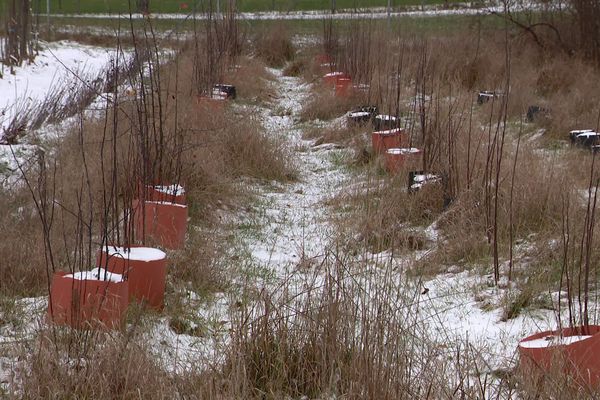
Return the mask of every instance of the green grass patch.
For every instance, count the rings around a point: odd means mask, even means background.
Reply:
[[[395,35],[423,35],[428,36],[472,30],[496,29],[501,26],[502,19],[494,16],[459,15],[415,17],[404,16],[392,18],[391,32]],[[123,18],[56,17],[52,17],[51,22],[54,27],[69,26],[80,29],[91,28],[104,28],[115,31],[120,28],[123,34],[127,34],[130,28],[130,22]],[[289,31],[299,35],[322,35],[323,29],[323,21],[310,19],[294,19],[284,22]],[[152,19],[151,23],[156,31],[174,30],[180,32],[190,31],[194,29],[194,21],[190,19],[173,20],[169,19]],[[278,20],[243,20],[243,25],[250,33],[264,30],[282,22]],[[351,21],[337,20],[333,22],[340,32],[352,29]],[[144,20],[132,20],[133,28],[141,28],[148,22]],[[373,23],[387,27],[387,19],[373,20]],[[196,21],[196,29],[203,31],[203,21]],[[46,20],[42,18],[39,22],[43,25]]]
[[[50,9],[52,13],[120,13],[137,10],[137,0],[50,0]],[[244,12],[279,11],[284,12],[293,11],[326,10],[331,9],[331,1],[325,0],[236,0],[238,11]],[[150,11],[156,13],[167,13],[190,12],[195,9],[199,11],[207,10],[209,2],[196,0],[150,0]],[[357,9],[373,7],[387,7],[387,0],[336,0],[336,9]],[[392,0],[391,4],[395,9],[413,5],[426,5],[455,3],[459,0]],[[228,0],[212,0],[212,6],[215,11],[218,2],[222,10],[226,10]],[[33,3],[34,11],[46,12],[46,1]]]

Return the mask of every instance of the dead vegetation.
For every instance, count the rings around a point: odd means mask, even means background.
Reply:
[[[405,248],[406,231],[433,223],[444,233],[443,246],[429,255],[423,264],[437,266],[499,263],[514,256],[515,241],[528,240],[533,236],[558,239],[567,203],[578,221],[585,216],[585,210],[578,191],[589,187],[592,156],[581,149],[566,149],[569,130],[583,126],[596,127],[597,110],[582,104],[596,97],[597,70],[584,61],[561,54],[550,56],[526,39],[511,32],[506,43],[504,33],[489,31],[475,36],[472,32],[458,32],[443,38],[407,39],[397,44],[380,40],[385,34],[367,25],[357,27],[337,52],[337,64],[353,66],[357,74],[371,83],[367,99],[307,103],[304,110],[305,118],[333,119],[364,102],[376,104],[385,112],[402,117],[402,125],[409,133],[412,145],[424,149],[423,170],[435,172],[444,178],[445,183],[417,195],[407,194],[407,174],[381,180],[381,160],[372,154],[369,143],[347,128],[348,138],[342,133],[330,135],[332,128],[312,129],[310,137],[325,136],[339,143],[352,144],[359,159],[370,159],[367,169],[373,174],[357,191],[356,196],[343,196],[355,213],[349,220],[367,244],[379,243],[374,249]],[[550,110],[547,115],[532,122],[526,122],[526,113],[532,104]],[[489,102],[477,105],[477,92],[485,89],[504,93]],[[376,66],[357,63],[369,52],[383,54]],[[548,284],[558,284],[556,272]],[[566,70],[576,70],[578,74],[566,74]],[[505,58],[507,45],[510,50],[509,57]],[[561,265],[556,258],[551,264]]]
[[[562,286],[572,291],[582,290],[581,277],[596,269],[598,238],[590,233],[598,179],[591,155],[579,149],[566,149],[563,143],[570,128],[594,126],[598,112],[585,104],[595,104],[597,69],[580,60],[561,55],[550,58],[523,38],[510,38],[511,57],[507,64],[502,32],[482,39],[467,32],[427,40],[408,39],[398,44],[384,41],[385,36],[365,22],[337,50],[337,60],[370,85],[370,91],[360,97],[337,98],[319,84],[303,110],[302,120],[330,120],[361,104],[377,102],[383,112],[400,115],[414,145],[426,149],[422,168],[442,175],[445,181],[409,195],[406,171],[388,178],[361,129],[327,128],[305,132],[305,137],[353,146],[367,177],[329,204],[350,211],[339,218],[339,247],[307,273],[289,276],[281,289],[243,292],[232,316],[231,335],[222,359],[175,376],[164,371],[143,342],[135,315],[126,331],[88,338],[53,330],[39,332],[21,354],[28,354],[21,376],[22,391],[13,393],[14,397],[149,398],[237,398],[331,397],[392,399],[508,397],[517,392],[525,398],[590,397],[591,393],[573,393],[558,373],[539,386],[511,370],[489,370],[485,351],[465,342],[456,348],[442,345],[444,332],[418,319],[422,287],[404,278],[393,265],[372,265],[350,255],[385,251],[403,254],[429,250],[411,272],[419,278],[444,271],[452,264],[509,277],[522,289],[506,299],[503,318],[511,319],[536,302],[539,294],[561,284],[564,271],[571,271],[571,280]],[[287,181],[296,177],[287,150],[264,133],[252,112],[198,110],[197,97],[195,56],[185,52],[161,70],[159,98],[164,100],[164,111],[155,112],[155,104],[130,101],[106,114],[106,121],[119,120],[118,135],[108,135],[107,146],[119,143],[119,161],[128,166],[131,143],[123,132],[141,130],[148,121],[168,128],[159,171],[187,185],[193,224],[207,229],[191,233],[187,249],[172,256],[167,309],[171,329],[193,337],[206,334],[185,320],[187,291],[206,296],[228,290],[231,280],[223,254],[228,239],[217,229],[223,205],[238,206],[248,194],[239,184],[241,178]],[[78,167],[86,159],[90,198],[83,211],[99,221],[93,206],[102,203],[102,162],[112,161],[98,152],[98,138],[112,129],[96,122],[86,121],[57,148],[49,183],[37,182],[38,190],[53,186],[57,203],[56,228],[57,266],[69,262],[67,233],[76,230],[81,204],[82,171]],[[41,294],[46,287],[44,249],[33,229],[14,229],[37,218],[22,192],[1,199],[5,210],[0,255],[5,262],[0,274],[3,294]],[[261,102],[269,97],[268,74],[256,59],[246,59],[213,75],[239,85],[243,102]],[[257,51],[269,64],[281,66],[290,59],[287,37],[280,33],[258,39]],[[549,117],[531,124],[523,122],[528,106],[538,103],[551,110]],[[503,96],[482,105],[475,104],[478,89],[505,91]],[[290,67],[289,75],[311,74],[306,60]],[[373,53],[386,55],[381,63],[358,62]],[[443,235],[437,242],[424,229],[433,226]],[[131,115],[149,115],[148,120],[131,121]],[[118,182],[131,183],[125,171]],[[547,129],[543,135],[533,137],[538,128]],[[182,160],[179,168],[171,164],[173,159]]]
[[[261,29],[257,34],[254,43],[257,55],[270,67],[282,67],[288,62],[294,59],[296,51],[291,41],[290,33],[283,23],[280,23],[275,26]]]

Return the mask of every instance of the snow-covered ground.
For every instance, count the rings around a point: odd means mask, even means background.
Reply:
[[[304,126],[297,121],[299,113],[310,92],[310,85],[305,84],[298,78],[282,76],[281,70],[270,70],[275,78],[275,90],[278,95],[273,104],[258,110],[267,132],[286,142],[299,173],[298,181],[284,184],[273,182],[268,185],[257,185],[258,200],[252,203],[250,215],[239,216],[237,234],[242,249],[235,249],[246,254],[257,288],[276,291],[284,284],[288,290],[294,287],[293,279],[302,280],[302,270],[314,270],[339,242],[330,217],[336,212],[326,202],[351,187],[360,189],[360,180],[337,160],[346,156],[347,150],[333,145],[313,146],[314,142],[301,139]],[[423,288],[427,289],[402,311],[413,316],[414,320],[433,340],[450,349],[468,344],[484,362],[483,374],[515,366],[518,341],[531,334],[556,327],[555,313],[549,310],[524,311],[521,315],[507,321],[502,321],[502,303],[515,289],[507,283],[500,288],[494,287],[489,276],[477,271],[472,272],[456,270],[423,281],[408,277],[403,273],[422,257],[420,253],[398,256],[385,252],[364,257],[356,263],[365,263],[365,277],[357,275],[353,279],[365,279],[365,286],[373,286],[372,276],[386,271],[369,266],[391,263],[395,272],[393,280],[398,287],[405,285],[405,290],[420,293]],[[195,355],[202,354],[207,360],[218,355],[219,351],[207,341],[212,341],[221,348],[227,343],[229,299],[224,295],[213,308],[214,316],[227,322],[221,325],[221,333],[204,340],[185,335],[175,335],[172,331],[156,330],[153,340],[159,350],[172,354],[176,348],[178,357],[170,358],[175,370],[187,361],[191,363]],[[434,247],[443,244],[443,238],[433,225],[423,230]],[[248,218],[253,219],[249,230]]]
[[[328,247],[335,245],[336,234],[330,224],[330,216],[335,212],[324,204],[355,183],[357,177],[333,160],[343,156],[347,150],[328,145],[312,147],[312,143],[301,139],[302,132],[295,120],[310,89],[297,78],[281,76],[280,70],[271,70],[277,81],[279,98],[274,108],[292,111],[284,116],[266,114],[263,120],[268,133],[284,137],[296,151],[296,160],[300,173],[299,183],[279,185],[273,189],[262,189],[260,206],[259,214],[263,216],[259,223],[260,233],[247,240],[254,262],[273,269],[276,276],[285,277],[291,269],[303,260],[317,260],[326,254]],[[501,321],[502,311],[500,305],[509,288],[498,289],[489,284],[490,278],[475,272],[458,272],[445,274],[420,283],[429,290],[419,298],[417,306],[421,309],[421,322],[436,328],[444,328],[444,334],[437,337],[444,341],[463,342],[467,340],[490,355],[489,364],[494,367],[507,366],[506,361],[513,360],[519,340],[535,332],[552,328],[556,326],[554,313],[549,311],[528,312],[505,322]],[[392,261],[400,266],[397,271],[403,271],[419,258],[419,254],[407,257],[396,256]],[[425,230],[434,246],[441,245],[443,240],[433,225]],[[382,263],[389,254],[370,254],[371,261]]]
[[[251,268],[253,272],[239,270],[239,275],[253,275],[256,281],[249,283],[264,287],[275,283],[286,277],[295,266],[302,262],[312,262],[322,258],[333,232],[327,221],[327,208],[322,204],[324,200],[329,199],[348,177],[341,171],[333,167],[330,155],[331,151],[342,152],[346,150],[332,150],[331,146],[311,147],[312,142],[302,140],[302,133],[297,120],[304,100],[309,96],[311,87],[297,78],[282,76],[281,70],[271,69],[271,73],[275,76],[274,89],[277,97],[272,104],[260,106],[257,110],[266,132],[284,141],[300,173],[298,182],[287,184],[273,183],[255,186],[258,199],[252,206],[251,216],[233,216],[238,244],[231,252],[243,253],[249,258],[242,268]],[[196,367],[199,359],[210,363],[223,357],[231,322],[230,305],[235,302],[235,293],[228,295],[222,295],[207,309],[197,309],[199,320],[221,321],[217,329],[205,337],[199,338],[185,334],[177,335],[167,327],[166,317],[151,333],[149,340],[169,371],[184,371]],[[249,224],[246,217],[256,219],[253,224],[256,228],[249,231],[244,228]]]
[[[356,176],[336,160],[346,156],[348,150],[331,145],[314,146],[312,141],[302,139],[303,126],[297,117],[311,92],[311,87],[299,78],[282,76],[281,70],[272,69],[277,97],[272,104],[260,106],[257,110],[267,133],[284,141],[300,174],[296,182],[284,184],[256,185],[259,200],[251,205],[255,229],[249,232],[239,228],[236,233],[249,258],[249,265],[263,272],[256,285],[273,286],[290,276],[299,265],[316,265],[324,258],[337,239],[335,228],[331,222],[332,209],[326,202],[350,187],[357,187]],[[454,345],[468,342],[484,354],[490,371],[514,365],[516,349],[519,340],[530,334],[555,327],[554,313],[550,311],[526,312],[516,318],[502,322],[500,305],[510,286],[501,290],[488,285],[488,277],[479,273],[454,271],[421,282],[415,279],[410,285],[427,288],[411,306],[419,309],[406,311],[418,315],[416,322],[430,328],[432,337],[450,348]],[[168,371],[179,372],[194,368],[201,359],[211,363],[223,356],[231,323],[231,306],[235,301],[234,294],[219,294],[208,308],[190,292],[190,305],[210,330],[203,335],[176,334],[169,325],[167,316],[159,318],[151,331],[147,333],[147,340]],[[59,76],[76,78],[77,71],[98,71],[110,61],[111,51],[66,43],[51,45],[49,51],[34,64],[18,70],[16,77],[7,75],[0,82],[0,107],[10,114],[11,105],[20,100],[33,101],[44,96]],[[407,279],[403,272],[421,257],[418,253],[402,257],[381,253],[368,255],[368,263],[395,263],[398,280]],[[424,229],[433,247],[443,245],[443,238],[433,225]],[[35,299],[37,310],[43,310],[43,300]],[[0,359],[0,382],[5,373]],[[34,320],[22,332],[31,332]]]
[[[80,79],[88,79],[92,76],[96,76],[105,69],[111,60],[115,58],[116,54],[115,50],[101,47],[89,46],[67,41],[50,43],[42,43],[42,48],[31,63],[24,63],[21,67],[16,67],[12,75],[8,67],[4,67],[3,77],[0,81],[0,131],[7,126],[18,111],[22,111],[28,107],[45,99],[55,86],[62,85],[67,85]]]
[[[263,122],[266,132],[286,142],[293,155],[293,160],[299,172],[299,181],[291,184],[274,184],[268,187],[261,187],[259,207],[264,209],[259,211],[265,220],[259,222],[261,233],[247,242],[254,262],[274,270],[278,276],[287,275],[289,267],[295,265],[304,260],[315,260],[324,256],[325,250],[334,234],[333,229],[328,222],[329,209],[323,204],[340,190],[349,177],[345,171],[334,166],[331,154],[347,152],[329,145],[313,146],[313,141],[302,140],[302,130],[298,122],[299,114],[310,93],[310,85],[304,84],[298,78],[282,76],[281,70],[273,69],[269,71],[276,77],[276,104],[271,108],[262,110]],[[270,110],[282,111],[277,113]]]
[[[268,275],[276,279],[288,277],[292,270],[305,261],[315,266],[336,243],[337,238],[330,221],[334,211],[325,203],[350,187],[360,190],[360,180],[340,163],[333,161],[344,157],[347,150],[330,145],[313,146],[313,142],[303,140],[301,127],[297,122],[297,116],[309,93],[309,87],[297,78],[282,76],[280,70],[271,70],[276,79],[278,98],[272,109],[286,110],[285,115],[274,115],[265,111],[262,118],[267,132],[285,139],[295,152],[295,158],[300,176],[297,183],[260,187],[261,199],[255,207],[260,218],[255,224],[260,228],[245,239],[254,263],[273,272]],[[500,289],[491,285],[491,278],[480,273],[457,270],[453,273],[446,273],[422,282],[414,281],[411,285],[428,288],[412,306],[419,309],[417,320],[424,326],[429,326],[432,337],[450,347],[454,344],[468,343],[485,355],[489,370],[514,366],[518,341],[531,334],[556,327],[555,313],[548,310],[527,311],[513,319],[502,321],[502,301],[514,291],[509,284]],[[422,256],[417,253],[409,256],[396,256],[390,261],[398,266],[398,281],[405,279],[402,273]],[[433,224],[424,230],[433,246],[443,245],[443,239]],[[390,253],[370,254],[367,262],[383,264],[390,259]]]
[[[93,80],[100,79],[101,74],[118,55],[114,49],[84,45],[68,41],[51,43],[40,43],[40,49],[33,61],[16,68],[11,72],[9,68],[4,67],[3,76],[0,80],[0,143],[9,128],[22,125],[24,137],[18,139],[18,144],[8,145],[0,145],[0,186],[6,187],[15,184],[19,175],[19,165],[25,165],[36,159],[42,143],[46,140],[61,137],[72,122],[72,118],[50,122],[44,122],[35,132],[31,132],[31,121],[36,119],[40,110],[47,108],[57,108],[56,102],[65,103],[73,99],[81,89],[91,85]],[[88,107],[89,110],[102,109],[107,100],[100,96]],[[60,95],[55,94],[62,91]]]

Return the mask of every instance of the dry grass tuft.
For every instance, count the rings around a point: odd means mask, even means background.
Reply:
[[[22,382],[20,393],[16,393],[16,398],[29,399],[52,398],[137,399],[142,398],[163,399],[172,398],[174,388],[171,380],[160,368],[142,345],[133,342],[129,336],[96,334],[93,339],[66,333],[61,331],[43,330],[39,335],[34,348],[30,349],[27,362],[28,366],[21,371],[22,375],[18,377]]]
[[[46,281],[44,250],[42,236],[38,228],[39,220],[27,193],[23,190],[18,190],[10,194],[3,191],[0,195],[0,207],[3,211],[0,217],[0,256],[2,260],[0,271],[0,296],[31,296],[46,290]]]
[[[276,26],[265,28],[256,35],[255,42],[255,48],[258,55],[260,57],[271,67],[283,67],[286,62],[293,60],[296,51],[292,43],[291,37],[287,28],[284,23],[278,23]]]
[[[267,102],[274,94],[270,83],[273,77],[265,67],[264,63],[261,59],[246,57],[240,59],[238,66],[231,67],[229,71],[225,73],[224,78],[225,83],[231,84],[235,86],[238,94],[237,98],[241,101],[247,101],[252,103],[259,102]]]
[[[301,120],[305,121],[318,120],[326,121],[341,116],[355,108],[362,105],[367,104],[365,95],[361,93],[355,93],[346,97],[336,97],[332,89],[321,84],[320,77],[316,84],[316,89],[308,100],[303,106],[301,114]]]
[[[302,59],[296,59],[292,61],[287,64],[283,71],[283,75],[286,76],[299,77],[303,75],[307,69],[307,64],[306,60],[301,58]]]

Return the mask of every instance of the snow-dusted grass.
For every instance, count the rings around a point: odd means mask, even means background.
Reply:
[[[64,85],[79,87],[79,79],[88,80],[97,77],[117,55],[114,50],[98,47],[83,45],[71,42],[57,42],[55,43],[41,43],[41,49],[31,64],[26,63],[20,67],[15,68],[14,75],[10,73],[8,68],[4,66],[4,74],[0,82],[0,129],[5,128],[17,114],[35,105],[39,106],[49,93],[52,93],[53,89]]]
[[[256,196],[249,196],[242,210],[226,213],[227,226],[232,231],[218,266],[220,272],[185,274],[183,264],[195,265],[198,248],[211,246],[195,240],[174,267],[166,313],[129,320],[132,333],[138,323],[144,330],[132,343],[143,343],[140,354],[150,354],[157,369],[156,382],[165,374],[175,375],[177,383],[193,378],[209,376],[205,389],[216,381],[218,390],[234,398],[261,397],[265,392],[277,398],[308,396],[312,398],[451,398],[459,394],[464,398],[513,398],[511,370],[516,366],[516,343],[531,333],[556,327],[555,312],[526,306],[512,318],[506,318],[507,303],[520,293],[521,288],[503,278],[496,286],[490,273],[489,258],[464,261],[460,266],[442,265],[441,258],[429,257],[433,253],[444,254],[451,239],[454,245],[465,237],[449,238],[447,221],[421,214],[423,197],[407,197],[404,177],[390,180],[373,173],[373,164],[362,170],[347,168],[353,152],[337,143],[316,144],[306,130],[344,129],[340,118],[321,122],[300,116],[314,90],[299,78],[283,76],[280,69],[272,69],[274,98],[271,103],[233,104],[234,113],[252,112],[270,139],[283,144],[279,149],[297,170],[295,180],[268,181],[238,177],[240,186],[248,186]],[[340,221],[356,218],[357,223],[370,223],[352,213],[361,207],[345,201],[344,197],[380,196],[384,186],[400,188],[387,204],[393,207],[403,206],[403,214],[392,214],[391,234],[399,233],[405,245],[383,237],[379,246],[370,246],[365,237],[340,229]],[[214,284],[209,294],[201,293],[193,279],[210,275],[225,282],[221,288]],[[130,347],[123,359],[132,360]],[[519,247],[515,257],[524,258]],[[238,155],[253,156],[242,150]],[[209,240],[221,240],[217,234]]]
[[[283,340],[280,336],[293,338],[284,344],[296,351],[309,344],[294,335],[332,335],[347,352],[353,340],[363,341],[365,335],[386,337],[390,346],[408,330],[415,337],[401,347],[415,364],[410,367],[396,359],[388,361],[387,367],[413,369],[405,376],[396,376],[395,384],[402,385],[429,371],[432,365],[442,366],[446,379],[457,371],[472,373],[471,366],[443,362],[444,357],[453,357],[458,349],[462,349],[474,359],[485,379],[495,382],[486,396],[506,390],[501,380],[494,381],[496,371],[514,368],[517,342],[526,335],[553,325],[553,312],[527,314],[502,322],[504,290],[487,288],[488,278],[477,273],[462,272],[425,279],[406,273],[422,257],[419,253],[408,256],[391,252],[372,254],[358,246],[358,254],[347,254],[350,239],[341,236],[332,220],[335,211],[333,198],[351,186],[355,177],[340,160],[348,151],[332,145],[313,146],[314,141],[301,139],[307,125],[299,120],[302,105],[310,95],[310,87],[297,78],[282,76],[279,70],[270,70],[276,78],[276,91],[279,95],[271,106],[263,111],[262,121],[269,134],[284,138],[295,152],[299,176],[297,183],[258,186],[260,201],[253,203],[254,219],[250,235],[244,217],[237,226],[241,242],[237,250],[243,259],[239,284],[255,286],[255,293],[263,293],[257,298],[249,297],[249,325],[234,326],[235,340],[245,339],[243,346],[260,346],[255,350],[286,363],[299,362],[298,366],[289,365],[281,374],[252,364],[245,367],[259,369],[256,373],[267,374],[283,393],[290,393],[287,379],[301,379],[294,368],[309,368],[307,359],[289,359],[276,348],[263,348],[260,342],[266,334],[253,324],[265,323],[272,330],[273,340]],[[306,385],[316,385],[313,390],[326,392],[343,384],[318,383],[307,378]],[[438,245],[439,235],[434,224],[424,229],[424,234],[434,246]],[[330,321],[321,320],[320,308],[336,310]],[[284,115],[273,115],[268,108],[291,110]],[[341,371],[344,380],[359,366]],[[231,357],[241,363],[251,353]],[[485,293],[488,303],[477,300],[476,294]],[[314,349],[304,347],[306,358],[312,357]],[[350,308],[347,315],[338,308],[341,303]],[[333,351],[332,357],[339,356],[327,341],[323,346]],[[333,373],[316,361],[324,374]],[[445,392],[448,381],[441,386],[438,393]],[[376,348],[387,357],[389,349]],[[336,329],[348,333],[337,338]],[[378,308],[385,311],[384,315],[373,314]],[[372,364],[351,356],[354,362]],[[425,348],[439,349],[424,355]],[[368,340],[361,344],[367,347],[375,344]],[[378,324],[375,332],[371,324]]]
[[[127,63],[127,56],[123,52],[95,46],[89,46],[67,41],[49,43],[40,43],[40,49],[34,61],[15,68],[11,75],[7,68],[0,82],[0,142],[9,142],[13,145],[0,145],[0,184],[5,188],[13,188],[18,184],[21,173],[20,168],[26,171],[48,150],[53,148],[67,133],[72,131],[79,121],[77,114],[81,113],[88,118],[95,118],[105,110],[107,102],[113,101],[111,94],[104,93],[105,74],[110,73],[117,59],[121,67]],[[123,94],[125,98],[126,87],[122,87]]]

